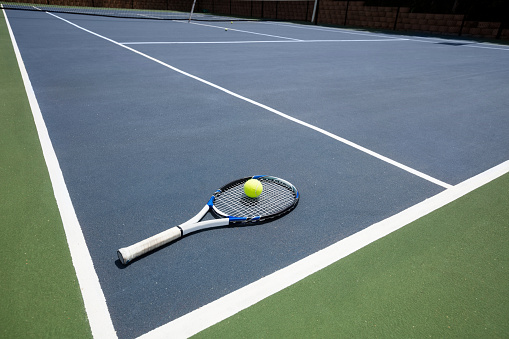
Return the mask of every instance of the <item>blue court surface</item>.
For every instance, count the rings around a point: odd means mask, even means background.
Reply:
[[[401,35],[272,22],[196,23],[106,18],[75,15],[12,11],[7,14],[50,137],[118,336],[125,339],[140,336],[406,209],[509,159],[509,47],[472,41]],[[283,218],[258,226],[218,228],[187,236],[123,267],[118,261],[116,250],[188,220],[203,207],[215,190],[234,179],[259,174],[275,175],[291,182],[300,190],[300,202],[296,209]]]

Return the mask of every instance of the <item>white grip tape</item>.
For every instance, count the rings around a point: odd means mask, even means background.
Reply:
[[[128,263],[139,256],[144,254],[168,243],[181,237],[182,235],[181,229],[179,227],[175,226],[151,237],[141,241],[128,247],[122,248],[117,251],[119,259],[124,265]]]

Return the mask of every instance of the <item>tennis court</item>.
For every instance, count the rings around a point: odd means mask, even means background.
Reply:
[[[265,21],[199,22],[143,20],[8,10],[6,14],[43,118],[90,258],[75,260],[74,266],[92,266],[104,298],[96,332],[108,327],[109,318],[119,338],[135,338],[170,323],[389,218],[430,199],[508,160],[509,47],[473,41],[403,35]],[[237,178],[261,174],[273,175],[289,180],[300,190],[300,202],[296,209],[283,218],[258,226],[213,229],[187,236],[124,267],[117,259],[116,250],[186,221],[199,211],[218,187]]]

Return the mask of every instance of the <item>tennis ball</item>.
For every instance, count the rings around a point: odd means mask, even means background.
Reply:
[[[259,197],[263,190],[263,186],[260,181],[259,181],[255,179],[249,179],[244,185],[244,191],[247,196],[251,198],[255,198]]]
[[[228,31],[228,28],[225,28],[225,31]]]

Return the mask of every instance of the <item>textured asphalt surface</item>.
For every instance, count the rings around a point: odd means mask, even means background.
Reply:
[[[120,46],[82,30],[45,13],[11,11],[7,13],[41,109],[119,337],[134,338],[267,275],[436,194],[444,188],[301,125],[172,70]],[[127,46],[191,74],[335,134],[453,186],[509,158],[509,65],[509,49],[471,43],[459,46],[443,44],[444,40],[268,23],[219,23],[203,25],[169,22],[58,15],[115,42],[166,42],[162,44],[133,44]],[[215,229],[190,235],[124,267],[116,259],[116,249],[131,244],[189,219],[201,209],[217,188],[234,179],[262,173],[285,178],[300,190],[300,205],[286,217],[260,226]],[[205,44],[171,43],[167,42],[214,42]]]

